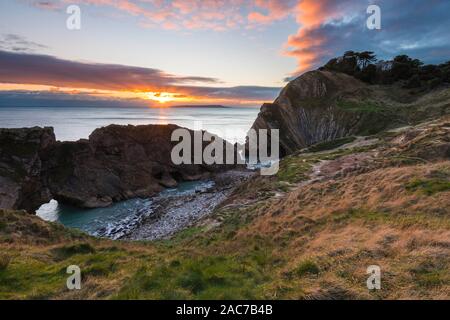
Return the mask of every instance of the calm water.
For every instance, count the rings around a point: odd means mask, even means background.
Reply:
[[[54,199],[49,204],[45,204],[35,213],[40,217],[46,221],[59,222],[68,227],[78,229],[92,235],[113,238],[117,238],[124,233],[122,232],[138,224],[143,219],[152,214],[152,199],[133,199],[116,203],[106,208],[86,209],[82,209],[65,205],[58,204]],[[164,190],[158,196],[163,197],[167,195],[171,195],[195,193],[196,189],[203,189],[213,186],[213,181],[195,181],[193,182],[181,182],[177,188]]]
[[[218,135],[232,142],[244,142],[246,134],[258,114],[259,108],[156,108],[126,108],[86,107],[82,108],[68,107],[0,107],[0,128],[10,128],[40,126],[50,126],[54,127],[57,140],[65,141],[73,141],[83,138],[88,138],[91,132],[97,128],[113,124],[127,125],[160,124],[174,124],[196,130],[202,129]]]

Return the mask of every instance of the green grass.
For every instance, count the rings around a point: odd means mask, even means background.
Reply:
[[[329,150],[334,149],[343,145],[353,142],[356,138],[357,137],[351,136],[349,137],[345,137],[329,141],[319,143],[312,146],[308,148],[308,152],[317,152]]]
[[[385,108],[379,104],[369,100],[358,101],[344,100],[340,100],[336,102],[338,107],[347,111],[353,112],[372,113],[380,113],[386,110],[385,109]]]
[[[416,191],[420,191],[425,194],[430,196],[440,192],[450,191],[450,181],[442,179],[436,178],[431,179],[415,179],[409,182],[405,187],[407,190],[415,192]]]
[[[12,259],[11,256],[5,253],[1,253],[0,256],[0,272],[1,272],[7,269]]]
[[[450,283],[450,275],[448,271],[448,267],[442,263],[438,263],[431,261],[427,261],[421,263],[410,271],[415,279],[417,285],[426,289],[437,287]]]
[[[320,270],[318,266],[314,261],[310,260],[305,260],[301,262],[300,262],[296,269],[295,268],[295,272],[298,276],[315,275],[319,274]]]
[[[126,284],[114,298],[121,299],[149,298],[154,299],[252,299],[261,298],[261,285],[270,279],[264,275],[258,264],[249,257],[241,258],[234,256],[210,256],[203,257],[179,258],[168,263],[164,262],[154,267],[143,266],[136,271]]]
[[[45,299],[63,293],[69,293],[66,287],[67,273],[67,266],[76,265],[80,267],[82,278],[82,293],[91,290],[87,284],[90,279],[104,283],[117,279],[121,272],[130,273],[136,271],[135,262],[147,263],[148,255],[140,256],[126,249],[114,249],[114,247],[98,248],[94,251],[84,243],[71,246],[66,246],[55,249],[46,250],[23,256],[18,252],[8,253],[12,258],[6,268],[0,271],[0,299]],[[60,251],[65,253],[60,255]]]
[[[191,239],[199,235],[203,232],[205,228],[203,227],[193,226],[179,232],[173,237],[168,240],[161,240],[158,242],[162,245],[172,246],[180,243],[184,241],[185,240]]]
[[[94,253],[95,251],[94,247],[93,247],[88,243],[79,243],[77,244],[64,246],[57,248],[53,249],[52,252],[56,260],[64,260],[74,255],[81,254],[87,254]]]
[[[44,298],[65,288],[65,280],[67,276],[64,270],[60,264],[51,263],[35,258],[27,258],[25,259],[13,259],[6,270],[0,271],[0,299],[8,299],[13,297],[18,298]]]
[[[281,161],[279,170],[277,174],[277,180],[292,183],[296,183],[308,179],[308,173],[311,169],[313,164],[319,160],[304,157],[292,156],[288,156]]]

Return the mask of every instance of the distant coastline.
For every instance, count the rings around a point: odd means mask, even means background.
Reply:
[[[172,106],[152,106],[152,108],[231,108],[231,106],[215,105],[176,105]]]

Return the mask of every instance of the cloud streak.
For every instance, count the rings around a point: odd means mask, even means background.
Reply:
[[[19,35],[13,34],[0,34],[0,50],[12,51],[17,52],[32,52],[43,49],[47,48],[47,46],[31,41],[27,40],[26,38]]]
[[[148,91],[157,87],[163,88],[182,84],[199,82],[202,83],[216,83],[219,81],[213,78],[192,76],[177,76],[165,73],[157,69],[127,66],[112,64],[86,63],[59,59],[53,56],[32,54],[24,54],[2,51],[0,51],[0,82],[7,83],[20,83],[46,85],[64,87],[127,91],[133,90],[140,91]]]
[[[297,0],[174,0],[170,1],[156,0],[66,0],[59,1],[51,0],[46,1],[32,0],[25,0],[31,5],[38,8],[48,10],[63,10],[69,4],[106,7],[139,18],[141,26],[152,28],[160,28],[180,30],[207,30],[224,31],[239,28],[248,28],[267,25],[285,18],[292,13],[291,9],[295,6]]]
[[[29,54],[0,51],[0,83],[35,85],[50,86],[62,88],[83,88],[91,90],[102,90],[128,92],[174,92],[178,97],[187,96],[205,99],[223,99],[269,101],[274,99],[280,88],[274,87],[251,86],[217,87],[220,81],[214,78],[194,76],[180,76],[169,74],[157,69],[111,64],[88,63],[65,60],[46,55]]]

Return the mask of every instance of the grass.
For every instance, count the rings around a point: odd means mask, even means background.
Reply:
[[[268,280],[256,263],[250,259],[241,260],[234,256],[204,256],[206,257],[178,258],[168,263],[163,263],[153,267],[143,266],[134,273],[127,283],[114,298],[119,299],[141,298],[162,299],[250,299],[261,298],[261,284]]]
[[[329,150],[337,148],[348,143],[354,142],[353,141],[357,138],[353,136],[349,136],[351,137],[345,137],[333,140],[320,143],[314,145],[308,148],[308,152],[317,152]]]
[[[88,243],[78,243],[78,244],[63,246],[58,248],[52,249],[52,253],[57,260],[64,260],[74,255],[81,254],[87,254],[94,253],[95,249]]]
[[[422,262],[417,266],[411,270],[411,273],[415,279],[418,286],[423,288],[428,289],[441,286],[450,283],[450,276],[448,272],[448,267],[441,263],[437,263],[431,260],[431,261]]]
[[[450,181],[436,178],[432,179],[414,179],[408,183],[405,187],[407,190],[415,192],[416,191],[420,191],[425,194],[429,196],[433,195],[440,192],[450,191]]]
[[[318,266],[314,261],[310,260],[305,260],[301,262],[300,262],[296,269],[295,268],[295,272],[298,276],[315,275],[319,274],[320,270]]]
[[[385,108],[377,103],[369,100],[358,101],[346,100],[341,100],[337,101],[337,106],[347,111],[353,112],[372,113],[380,113],[386,110],[385,109]]]
[[[293,156],[288,156],[280,163],[280,167],[278,172],[277,177],[279,181],[283,181],[291,183],[296,183],[308,179],[307,173],[311,170],[313,163],[317,162],[317,159],[312,159]]]
[[[350,223],[356,221],[363,221],[370,224],[376,223],[379,224],[386,224],[400,227],[402,228],[414,226],[423,226],[429,229],[434,230],[444,228],[450,228],[450,217],[444,216],[432,216],[417,212],[413,214],[374,211],[363,208],[354,208],[345,212],[333,214],[330,219],[336,223]],[[329,220],[322,222],[327,225],[330,221]]]
[[[19,298],[24,298],[45,297],[54,294],[64,288],[65,280],[65,276],[64,271],[59,264],[45,262],[36,258],[27,257],[23,258],[15,258],[7,269],[0,272],[0,299]]]
[[[1,253],[0,256],[0,272],[6,270],[11,262],[12,259],[11,256],[5,253]]]

